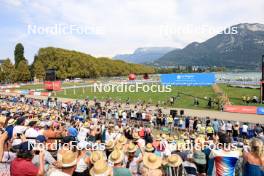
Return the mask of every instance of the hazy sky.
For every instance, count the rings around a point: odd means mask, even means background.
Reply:
[[[40,47],[52,46],[81,51],[97,56],[106,56],[111,57],[117,54],[133,52],[137,47],[164,46],[177,47],[181,48],[193,41],[201,42],[216,34],[225,28],[240,23],[264,23],[264,0],[158,0],[52,0],[0,0],[0,60],[8,57],[13,60],[13,53],[16,43],[20,42],[24,45],[26,58],[31,62]]]

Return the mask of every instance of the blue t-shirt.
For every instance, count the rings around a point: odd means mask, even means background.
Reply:
[[[217,121],[213,121],[212,124],[212,126],[215,132],[218,132],[219,128],[219,122]]]
[[[13,135],[13,130],[14,126],[12,125],[10,125],[5,128],[7,129],[5,129],[8,134],[8,139],[11,139]]]

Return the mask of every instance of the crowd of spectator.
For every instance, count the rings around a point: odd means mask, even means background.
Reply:
[[[263,125],[255,124],[206,118],[190,117],[183,114],[167,114],[159,107],[154,109],[144,105],[132,105],[108,101],[106,103],[95,100],[86,99],[81,101],[64,102],[51,98],[44,100],[23,97],[1,96],[0,105],[0,156],[1,160],[0,169],[0,175],[23,176],[40,176],[44,175],[53,176],[81,176],[85,175],[98,176],[191,176],[197,175],[202,176],[231,176],[235,175],[264,176],[264,144]]]

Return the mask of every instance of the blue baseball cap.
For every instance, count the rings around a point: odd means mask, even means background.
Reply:
[[[78,132],[76,128],[72,127],[68,128],[69,137],[70,136],[76,137],[78,134]]]
[[[39,135],[36,137],[36,141],[40,143],[46,142],[47,141],[45,136],[43,135]]]

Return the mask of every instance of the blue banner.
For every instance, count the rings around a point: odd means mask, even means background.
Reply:
[[[22,90],[21,89],[20,94],[26,95],[29,94],[29,91],[27,90]]]
[[[160,75],[160,79],[161,83],[166,85],[185,86],[208,86],[214,84],[215,84],[215,74],[213,73],[191,73],[187,74],[162,74]]]
[[[258,107],[257,110],[257,114],[262,115],[264,115],[264,107]]]

